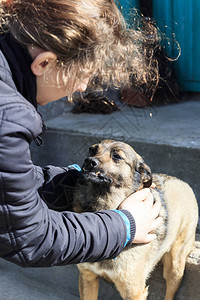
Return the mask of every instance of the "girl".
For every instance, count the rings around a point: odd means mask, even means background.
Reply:
[[[111,83],[116,85],[120,82],[127,84],[131,74],[139,81],[144,82],[154,74],[152,66],[144,55],[144,45],[141,32],[134,30],[127,30],[122,17],[113,0],[9,0],[1,2],[0,71],[0,216],[0,257],[22,266],[43,267],[88,261],[92,262],[115,257],[121,252],[125,244],[149,242],[156,237],[151,232],[159,226],[162,221],[158,216],[160,206],[154,203],[148,188],[132,195],[123,202],[117,211],[106,211],[78,214],[67,211],[56,212],[56,205],[52,206],[52,196],[47,197],[43,195],[54,195],[55,200],[60,196],[59,201],[66,203],[69,194],[54,190],[54,181],[61,178],[65,186],[74,186],[79,173],[74,166],[61,168],[50,166],[42,168],[33,165],[30,154],[29,146],[31,142],[41,143],[41,135],[45,130],[45,126],[40,115],[37,111],[37,104],[43,105],[65,96],[71,97],[75,91],[82,91],[98,77],[98,82]]]

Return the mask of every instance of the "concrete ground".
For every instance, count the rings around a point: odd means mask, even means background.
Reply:
[[[200,95],[189,95],[187,101],[176,104],[164,106],[149,107],[142,109],[130,108],[121,104],[121,111],[113,113],[109,115],[93,115],[87,114],[75,115],[70,112],[70,108],[65,106],[62,101],[59,111],[59,115],[53,114],[52,110],[46,118],[47,120],[48,131],[44,136],[45,146],[39,148],[33,145],[32,150],[33,161],[37,164],[44,165],[48,164],[61,165],[67,165],[73,163],[82,163],[90,145],[104,138],[112,138],[128,142],[143,156],[145,160],[151,167],[154,172],[161,172],[180,177],[190,183],[199,199],[200,199],[200,193],[199,182],[200,174]],[[24,269],[0,259],[0,300],[34,300],[38,299],[43,300],[74,300],[79,299],[78,288],[78,271],[76,266],[55,267],[46,269]],[[101,280],[99,300],[121,299],[115,289]],[[163,284],[156,296],[150,296],[152,300],[159,300],[163,299]],[[199,300],[199,295],[188,294],[187,299],[194,300]],[[160,284],[152,284],[155,290],[159,289]],[[196,276],[196,284],[198,287],[199,276]],[[159,277],[157,283],[163,280]],[[198,275],[200,275],[200,270],[198,266]],[[183,287],[182,294],[186,293]]]
[[[79,300],[78,283],[78,271],[77,267],[73,265],[67,266],[47,268],[31,268],[27,269],[19,267],[1,259],[0,262],[0,300],[70,300]],[[104,281],[100,281],[100,287],[99,300],[109,300],[113,299],[117,300],[121,300],[121,298],[113,287],[109,285]]]

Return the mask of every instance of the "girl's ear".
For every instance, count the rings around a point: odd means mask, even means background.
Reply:
[[[44,51],[46,52],[39,53],[34,59],[31,65],[31,69],[35,76],[42,76],[50,65],[51,64],[57,60],[57,56],[52,52],[48,51]]]

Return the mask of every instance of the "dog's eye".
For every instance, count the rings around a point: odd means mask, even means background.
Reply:
[[[113,152],[112,155],[113,160],[118,161],[118,160],[122,160],[123,158],[117,153]]]
[[[95,156],[97,154],[98,150],[98,145],[94,146],[93,146],[89,148],[89,152],[91,156]]]

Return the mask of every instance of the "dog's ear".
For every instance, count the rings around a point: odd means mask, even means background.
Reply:
[[[137,169],[138,173],[139,172],[141,177],[141,181],[143,185],[143,187],[147,187],[146,188],[151,186],[152,184],[152,176],[151,169],[143,162],[139,162]]]

